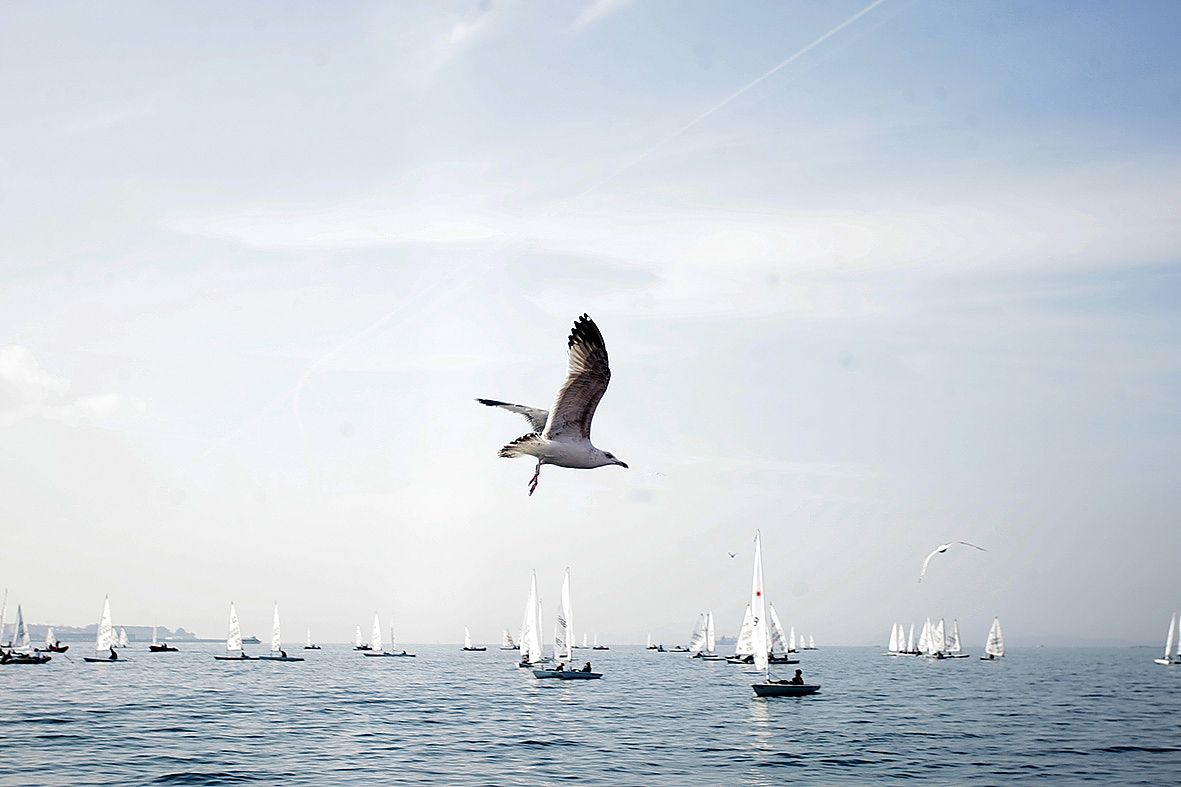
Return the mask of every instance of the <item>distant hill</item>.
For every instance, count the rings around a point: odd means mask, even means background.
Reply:
[[[92,624],[82,627],[78,627],[53,624],[55,638],[64,642],[94,640],[97,635],[97,624]],[[173,630],[160,625],[157,629],[157,635],[160,640],[179,641],[193,641],[199,639],[196,635],[180,627]],[[129,642],[150,642],[152,638],[152,627],[125,625]],[[35,643],[43,642],[50,624],[29,624],[30,638]],[[3,638],[4,642],[13,636],[14,624],[10,622]],[[115,627],[116,633],[120,626],[117,622]]]

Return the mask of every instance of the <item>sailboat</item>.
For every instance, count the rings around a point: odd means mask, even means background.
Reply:
[[[0,641],[3,647],[11,647],[11,640],[5,640],[4,635],[7,625],[7,621],[6,617],[7,609],[8,589],[5,588],[2,601],[0,601]]]
[[[367,643],[362,643],[361,628],[358,624],[355,629],[355,641],[354,650],[359,651],[368,651],[372,649],[372,645]]]
[[[700,615],[688,648],[692,654],[690,658],[708,661],[723,661],[725,657],[715,654],[716,642],[716,634],[712,612],[707,611]]]
[[[371,636],[371,649],[362,654],[367,657],[415,657],[415,654],[410,654],[403,650],[399,652],[394,652],[394,637],[393,626],[390,627],[390,650],[385,650],[382,638],[382,633],[378,613],[375,611]]]
[[[1181,638],[1177,637],[1178,622],[1179,616],[1175,615],[1171,618],[1166,640],[1163,658],[1157,659],[1153,662],[1164,665],[1170,665],[1181,664]],[[1176,658],[1172,655],[1176,647]],[[20,614],[18,606],[18,621]]]
[[[789,654],[795,651],[792,639],[796,636],[793,626],[789,638],[785,638],[782,625],[775,610],[774,605],[768,605],[770,618],[771,649],[769,655],[769,662],[775,664],[795,664],[799,663],[798,659],[792,659]]]
[[[702,612],[697,616],[688,646],[692,658],[697,658],[706,652],[706,624],[707,620],[706,613]]]
[[[36,649],[39,652],[64,653],[69,650],[69,646],[59,642],[55,636],[54,630],[50,625],[47,629],[44,647]]]
[[[953,623],[947,641],[946,658],[950,658],[954,659],[961,658],[969,658],[969,654],[962,652],[960,634],[957,619],[953,619]]]
[[[118,633],[118,640],[117,647],[123,648],[129,646],[129,642],[127,634],[125,628],[121,626]]]
[[[891,656],[898,656],[904,649],[904,644],[900,644],[901,635],[900,626],[897,622],[892,625],[887,651],[884,655]]]
[[[764,682],[752,684],[753,691],[758,697],[779,696],[799,696],[817,692],[821,686],[771,679],[769,672],[769,658],[770,638],[768,630],[768,618],[764,588],[761,549],[761,533],[756,530],[755,543],[755,555],[750,608],[752,612],[751,636],[753,649],[753,661],[755,668],[764,673]]]
[[[306,631],[306,637],[304,649],[307,650],[319,650],[321,649],[319,645],[313,643],[310,631],[310,627]]]
[[[154,625],[152,633],[152,641],[149,647],[149,652],[177,652],[178,648],[171,646],[166,643],[159,643],[158,638],[157,626]]]
[[[50,656],[33,651],[30,632],[24,620],[22,607],[18,604],[16,625],[13,640],[13,649],[5,653],[4,664],[42,664],[51,660]]]
[[[785,652],[792,653],[797,652],[797,641],[794,626],[791,626],[789,636],[787,642],[787,651]]]
[[[244,651],[240,624],[235,605],[231,602],[226,643],[226,656],[214,656],[215,660],[232,662],[256,660],[256,657],[248,656]]]
[[[290,662],[300,662],[304,661],[304,657],[296,657],[288,656],[282,647],[281,630],[279,612],[277,603],[275,601],[273,611],[273,621],[270,654],[258,656],[259,660]]]
[[[103,611],[97,628],[95,649],[96,657],[83,657],[84,662],[93,663],[112,663],[120,660],[114,649],[114,631],[111,620],[111,613],[109,601],[109,597],[105,597]],[[97,654],[102,654],[101,658]]]
[[[807,642],[808,644],[801,649],[807,650],[816,650],[817,648],[814,637],[813,635],[809,634]]]
[[[500,647],[501,650],[519,650],[520,646],[514,641],[509,630],[507,628],[503,630],[502,643]]]
[[[588,640],[588,633],[584,631],[583,633],[583,637],[581,646],[576,646],[582,649],[589,649]]]
[[[464,645],[461,650],[463,651],[476,652],[486,651],[488,647],[482,646],[474,646],[471,638],[469,629],[465,626],[464,633]]]
[[[592,650],[610,650],[609,646],[599,644],[597,637],[597,634],[594,634],[593,641]]]
[[[659,650],[658,646],[653,644],[651,635],[652,634],[648,633],[647,638],[646,650]]]
[[[726,659],[728,663],[737,664],[753,663],[754,652],[753,631],[753,612],[749,603],[746,608],[735,646],[735,654]]]
[[[1000,658],[1004,656],[1004,638],[998,618],[994,617],[994,621],[991,625],[985,647],[985,655],[981,657],[981,660],[992,660]],[[1166,645],[1166,657],[1168,654],[1168,649]],[[1170,635],[1174,629],[1171,626]]]
[[[564,576],[554,634],[554,659],[559,660],[571,667],[574,636],[573,622],[574,620],[569,567]],[[566,668],[568,669],[533,669],[534,677],[539,679],[554,678],[565,680],[576,680],[597,679],[602,677],[602,673]]]
[[[915,638],[914,624],[911,622],[906,642],[906,646],[903,652],[907,655],[918,655],[918,647]]]
[[[544,659],[540,633],[541,605],[537,589],[536,574],[534,570],[531,575],[530,593],[527,599],[520,637],[520,644],[521,656],[518,666],[524,668],[528,668],[541,663]]]

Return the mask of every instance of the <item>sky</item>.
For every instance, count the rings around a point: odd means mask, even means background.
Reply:
[[[1176,3],[698,2],[603,0],[541,3],[5,3],[0,23],[0,583],[34,623],[94,623],[108,593],[117,624],[182,626],[216,638],[234,600],[246,631],[265,636],[277,600],[289,637],[344,641],[377,610],[407,642],[497,641],[503,627],[517,631],[533,568],[550,615],[567,565],[573,577],[576,628],[610,643],[687,640],[698,611],[713,610],[721,633],[735,634],[749,596],[753,533],[762,530],[767,592],[783,621],[827,644],[884,644],[892,623],[954,617],[975,649],[998,614],[1011,644],[1157,644],[1180,603],[1177,450],[1181,432],[1181,65],[1174,38],[1181,16]],[[481,396],[547,407],[564,374],[566,333],[585,311],[607,338],[614,378],[595,419],[593,441],[631,466],[584,471],[547,467],[529,498],[530,461],[497,459],[496,449],[527,430],[523,419],[473,403]],[[989,550],[950,549],[916,582],[926,552],[960,538]]]

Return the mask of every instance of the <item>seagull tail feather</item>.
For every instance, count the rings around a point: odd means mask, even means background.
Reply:
[[[515,439],[500,449],[497,455],[503,458],[512,458],[529,455],[534,455],[534,452],[529,449],[539,446],[542,442],[541,435],[535,432],[521,436]]]

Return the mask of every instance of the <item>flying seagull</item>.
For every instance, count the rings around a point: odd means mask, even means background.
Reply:
[[[611,377],[607,352],[602,334],[588,315],[584,314],[575,322],[568,340],[568,372],[550,411],[537,408],[481,398],[477,402],[523,415],[533,430],[502,447],[497,455],[507,458],[530,456],[537,458],[536,469],[529,483],[529,496],[536,490],[541,466],[547,464],[570,468],[589,469],[610,465],[629,466],[609,453],[596,448],[590,441],[591,422],[598,404],[607,389]]]
[[[735,558],[736,557],[736,553],[731,552],[727,552],[727,553],[731,559]]]
[[[982,547],[963,541],[958,541],[940,545],[928,555],[924,561],[922,571],[919,578],[920,584],[923,577],[932,558],[938,554],[945,553],[949,548],[955,544],[969,546],[981,551],[987,551]]]

